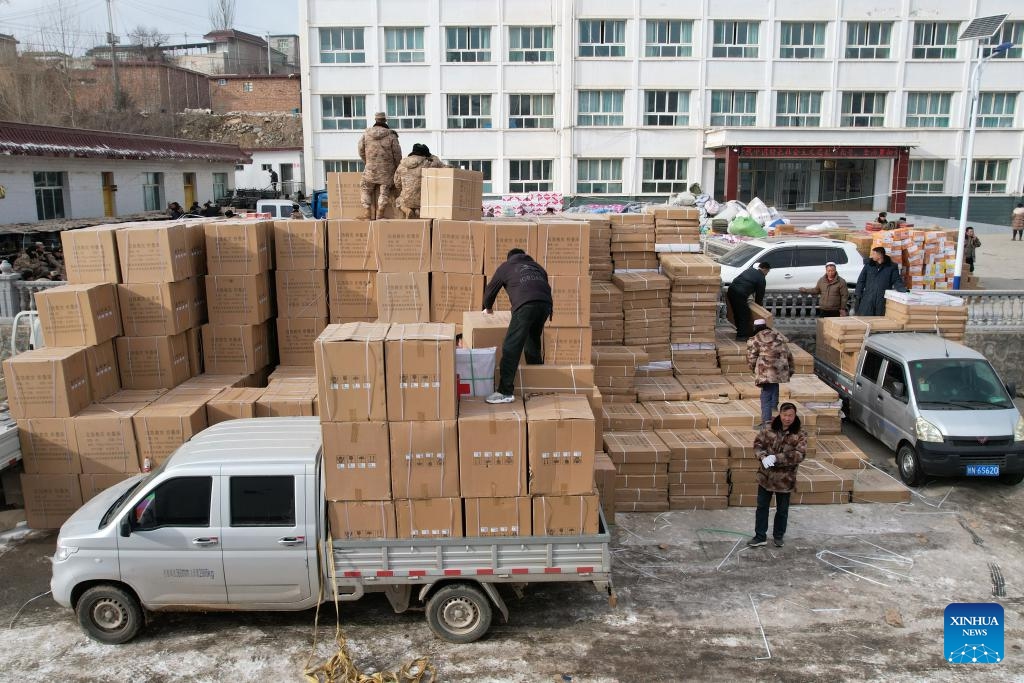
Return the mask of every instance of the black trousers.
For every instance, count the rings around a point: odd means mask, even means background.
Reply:
[[[817,317],[820,317],[824,318],[829,317],[839,317],[841,312],[837,309],[832,310],[819,308],[817,311]]]
[[[515,376],[519,366],[520,357],[525,353],[526,363],[532,365],[543,364],[541,341],[545,323],[551,317],[552,309],[550,304],[540,301],[525,303],[514,311],[502,347],[502,357],[500,365],[500,379],[497,391],[506,395],[513,394]]]
[[[755,538],[762,540],[766,539],[768,524],[769,509],[773,494],[776,499],[776,511],[773,526],[773,538],[783,538],[787,529],[789,508],[791,493],[772,492],[759,485],[755,521]]]
[[[750,309],[748,302],[748,295],[736,292],[730,287],[726,294],[732,309],[734,322],[738,337],[748,338],[752,330]]]

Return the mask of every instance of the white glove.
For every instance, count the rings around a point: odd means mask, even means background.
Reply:
[[[762,464],[766,469],[773,467],[776,463],[777,459],[775,454],[769,454],[761,460]]]

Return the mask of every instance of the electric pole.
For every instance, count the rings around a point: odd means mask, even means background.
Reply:
[[[107,39],[110,49],[115,108],[118,110],[122,109],[122,96],[120,86],[117,63],[116,46],[119,41],[114,31],[112,4],[113,0],[106,0],[108,20],[108,28]]]

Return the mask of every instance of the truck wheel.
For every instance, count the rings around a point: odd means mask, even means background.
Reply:
[[[896,461],[901,480],[908,486],[915,487],[919,486],[923,480],[923,475],[921,471],[919,458],[914,447],[906,443],[900,445],[896,455]]]
[[[125,590],[111,585],[100,585],[89,589],[81,596],[75,608],[79,623],[87,635],[93,639],[106,644],[123,644],[134,638],[142,628],[144,619],[142,610],[137,599]]]
[[[1000,482],[1006,485],[1016,485],[1021,483],[1024,479],[1024,473],[1014,473],[1012,474],[1004,474],[1000,476]]]
[[[492,608],[488,599],[480,589],[466,584],[453,584],[442,587],[428,601],[426,611],[427,621],[432,631],[441,638],[453,643],[462,644],[474,642],[483,636],[489,629],[492,619]]]

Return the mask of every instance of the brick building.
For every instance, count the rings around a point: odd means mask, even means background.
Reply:
[[[208,75],[166,63],[149,61],[118,62],[118,71],[121,88],[134,110],[153,112],[178,112],[192,108],[206,109],[212,107]],[[76,98],[79,108],[107,108],[113,100],[113,88],[110,61],[96,61],[92,70],[78,71],[78,82],[80,86],[76,91]]]
[[[301,109],[300,79],[298,74],[284,75],[223,75],[210,78],[209,87],[211,107],[215,113],[223,113],[231,111],[254,112],[281,112],[288,113],[297,112]]]

